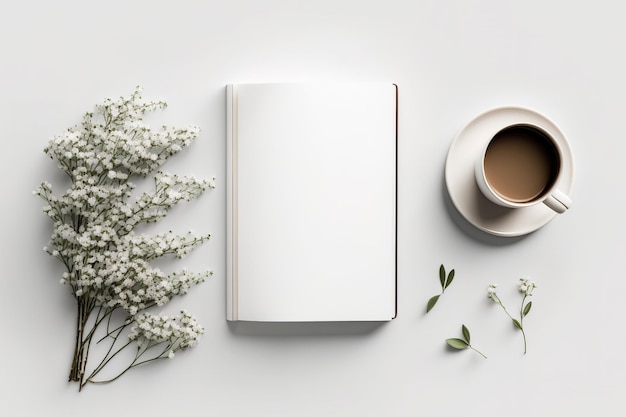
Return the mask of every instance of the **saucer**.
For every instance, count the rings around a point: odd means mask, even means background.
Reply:
[[[467,221],[479,229],[492,235],[512,237],[527,234],[537,230],[553,219],[558,214],[542,203],[523,208],[508,208],[499,206],[491,202],[482,194],[477,185],[474,172],[476,160],[487,142],[500,130],[512,124],[527,124],[537,126],[549,134],[561,145],[563,154],[561,177],[557,187],[570,196],[573,185],[574,172],[571,148],[562,132],[553,122],[544,116],[530,109],[518,107],[500,107],[488,111],[471,120],[455,137],[449,149],[445,167],[445,181],[451,199],[456,208]]]

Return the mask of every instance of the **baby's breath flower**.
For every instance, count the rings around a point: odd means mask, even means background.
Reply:
[[[140,340],[142,346],[150,347],[163,344],[167,347],[162,351],[168,355],[180,350],[195,346],[205,329],[198,324],[197,320],[187,312],[183,310],[180,315],[173,316],[169,316],[162,314],[156,315],[148,313],[142,313],[135,318],[135,324],[132,328],[129,335],[129,340]]]
[[[530,280],[526,278],[520,278],[519,289],[525,296],[528,296],[533,295],[532,294],[533,289],[537,287],[536,286],[535,282]]]
[[[188,201],[215,187],[214,178],[210,181],[158,171],[166,160],[194,141],[199,136],[199,128],[192,126],[184,128],[163,127],[160,131],[153,131],[142,119],[143,114],[166,106],[165,102],[143,100],[141,87],[137,87],[129,97],[105,100],[83,116],[81,123],[52,138],[44,150],[71,179],[72,186],[61,196],[54,196],[51,183],[43,182],[33,193],[47,202],[43,210],[53,223],[51,239],[44,251],[62,261],[66,268],[59,282],[69,287],[78,302],[79,322],[107,326],[108,336],[102,339],[114,345],[123,329],[134,324],[131,336],[141,350],[153,343],[168,343],[162,357],[173,357],[174,351],[195,345],[203,329],[186,312],[177,318],[156,317],[143,312],[149,307],[166,304],[175,296],[187,293],[191,286],[203,282],[210,272],[194,273],[183,270],[167,274],[149,264],[152,259],[168,255],[180,258],[208,239],[209,235],[164,233],[153,236],[135,234],[136,227],[144,223],[153,223],[165,217],[171,208],[182,201]],[[82,389],[117,352],[111,348],[91,375],[85,371],[87,352],[94,331],[79,326],[70,380],[78,382]],[[135,201],[129,201],[136,186],[130,181],[133,177],[145,177],[154,172],[154,191],[142,193]],[[106,319],[115,310],[124,310],[127,314],[124,324],[116,329]],[[89,321],[89,314],[97,314],[96,320]]]
[[[526,334],[523,325],[524,319],[530,311],[532,306],[532,301],[526,302],[528,296],[532,296],[532,291],[536,286],[535,282],[525,278],[519,278],[519,289],[523,296],[520,309],[520,318],[517,319],[512,316],[501,301],[496,292],[496,284],[490,284],[487,291],[488,297],[491,300],[502,308],[512,321],[514,326],[522,332],[524,343],[524,354],[526,354]]]
[[[488,293],[488,298],[489,298],[495,301],[494,298],[497,297],[496,293],[496,289],[497,285],[495,284],[490,284],[487,291]]]

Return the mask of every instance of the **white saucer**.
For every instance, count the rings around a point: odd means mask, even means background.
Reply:
[[[526,124],[538,126],[556,139],[562,147],[563,154],[562,167],[563,171],[557,187],[567,194],[571,195],[574,175],[572,151],[565,137],[558,127],[549,119],[533,110],[517,107],[502,107],[490,110],[478,116],[467,124],[455,137],[448,152],[445,169],[445,181],[451,199],[456,208],[467,221],[479,229],[494,235],[512,237],[530,233],[540,228],[557,216],[555,212],[542,203],[530,207],[512,209],[495,205],[483,196],[476,183],[474,172],[476,159],[488,140],[504,127],[514,124]]]

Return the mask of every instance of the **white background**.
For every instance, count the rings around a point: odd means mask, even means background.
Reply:
[[[626,7],[619,1],[474,0],[370,1],[78,1],[5,1],[0,9],[0,130],[4,146],[1,156],[3,202],[1,210],[2,295],[0,306],[3,324],[0,348],[0,416],[171,415],[181,412],[220,416],[447,416],[454,415],[483,416],[622,415],[626,365],[621,304],[626,291],[623,264],[626,200],[623,193],[625,62],[623,57]],[[229,324],[225,321],[225,196],[224,177],[225,135],[224,84],[236,82],[319,80],[323,79],[393,81],[399,85],[399,317],[381,326],[346,324],[277,325]],[[143,85],[146,98],[165,98],[170,105],[157,119],[172,125],[197,124],[203,129],[199,140],[165,166],[169,171],[217,178],[218,188],[192,203],[175,209],[162,227],[212,233],[213,239],[178,264],[197,270],[212,268],[215,276],[166,308],[171,313],[183,307],[196,314],[207,330],[200,345],[172,359],[138,368],[109,385],[89,385],[82,393],[66,381],[73,345],[74,306],[66,288],[58,284],[61,266],[41,250],[52,230],[49,221],[41,212],[42,202],[30,194],[40,181],[61,179],[58,168],[41,152],[49,138],[73,124],[104,97],[128,94],[137,83]],[[522,239],[496,239],[474,231],[451,208],[442,182],[445,157],[454,134],[477,113],[501,105],[523,105],[539,111],[558,123],[569,139],[576,157],[575,207],[540,230]],[[496,281],[503,301],[514,309],[520,299],[514,285],[521,275],[537,281],[533,310],[527,318],[528,354],[522,356],[522,339],[501,311],[485,297],[488,284]],[[457,278],[432,312],[425,316],[426,300],[439,291],[437,272],[440,263],[457,270]],[[489,357],[445,349],[444,338],[459,336],[461,322],[471,328],[473,343]]]

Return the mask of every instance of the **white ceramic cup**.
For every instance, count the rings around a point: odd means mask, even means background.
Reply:
[[[507,125],[495,133],[484,147],[476,160],[475,169],[476,181],[481,192],[492,202],[498,205],[510,208],[522,208],[543,203],[557,213],[564,213],[572,204],[570,197],[558,188],[559,181],[562,174],[564,153],[561,145],[557,139],[538,126],[525,123]],[[552,172],[543,189],[533,196],[525,200],[514,199],[499,191],[493,183],[495,181],[493,172],[486,174],[485,161],[488,151],[494,152],[491,146],[499,135],[511,131],[511,128],[528,131],[528,134],[546,141],[550,146],[546,146],[546,153],[551,148],[550,156]],[[524,175],[531,175],[532,164],[527,168],[521,169],[518,165],[515,177],[523,180]],[[500,170],[508,170],[507,164],[502,164]],[[515,151],[511,151],[508,155],[515,155]],[[510,169],[514,169],[514,162]],[[491,176],[492,182],[488,181]]]

